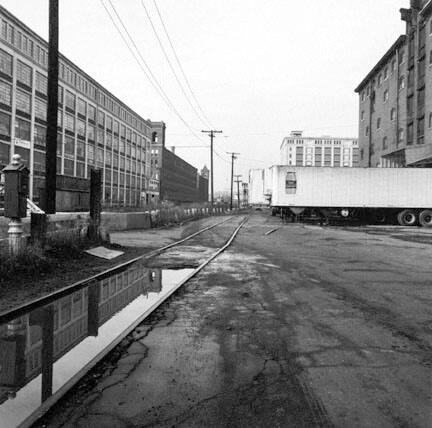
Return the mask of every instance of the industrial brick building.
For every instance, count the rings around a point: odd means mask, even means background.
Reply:
[[[343,138],[324,136],[326,137],[304,137],[302,131],[292,131],[289,137],[284,138],[280,147],[280,165],[328,167],[354,167],[359,165],[359,155],[358,140],[351,138]]]
[[[205,166],[200,175],[197,169],[175,154],[175,147],[171,147],[171,151],[166,148],[166,125],[162,122],[152,122],[151,149],[151,176],[156,179],[159,184],[159,196],[160,200],[178,203],[201,202],[208,202],[208,171]]]
[[[157,178],[151,176],[150,159],[150,144],[154,123],[141,117],[64,56],[60,54],[59,65],[59,100],[57,156],[57,209],[84,209],[88,203],[88,179],[91,168],[101,169],[103,173],[103,200],[106,205],[136,206],[145,204],[149,195],[157,195],[158,184]],[[39,201],[44,188],[47,105],[47,75],[48,47],[45,41],[5,9],[0,6],[0,166],[8,164],[13,154],[18,152],[30,170],[30,198]]]
[[[432,167],[432,88],[430,83],[432,78],[432,0],[411,0],[409,9],[401,9],[401,18],[406,24],[406,34],[401,35],[367,75],[355,90],[359,95],[359,132],[360,162],[361,166],[384,167]]]

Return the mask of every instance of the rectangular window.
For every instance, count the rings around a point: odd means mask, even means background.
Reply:
[[[119,132],[119,123],[116,121],[114,121],[113,126],[113,132],[116,134],[120,133]]]
[[[105,121],[105,114],[101,111],[99,111],[98,114],[98,125],[102,126],[103,128]]]
[[[11,106],[12,98],[12,86],[9,84],[0,80],[0,103],[9,106]]]
[[[58,102],[59,104],[63,104],[63,95],[64,91],[62,86],[59,85],[58,88]]]
[[[295,194],[296,192],[296,173],[294,172],[287,172],[286,177],[286,181],[285,186],[286,194]]]
[[[77,162],[76,165],[76,176],[79,177],[85,178],[85,164],[81,162]]]
[[[66,113],[65,116],[65,129],[66,129],[72,132],[75,132],[75,118],[73,115]]]
[[[34,171],[45,172],[45,162],[46,156],[44,152],[41,152],[36,150],[33,152],[34,160],[33,158],[34,170],[36,170]]]
[[[87,154],[88,164],[94,164],[95,158],[95,148],[92,144],[88,145]]]
[[[103,144],[104,142],[104,130],[99,128],[97,130],[97,143],[99,144]]]
[[[88,107],[88,119],[95,121],[96,119],[96,109],[93,105],[89,104]]]
[[[17,89],[16,92],[16,109],[26,113],[29,114],[31,113],[31,94],[30,94],[19,89]]]
[[[12,56],[6,52],[0,49],[0,72],[1,72],[9,76],[12,76]]]
[[[57,125],[60,129],[62,127],[63,123],[63,113],[61,109],[58,110],[57,121]]]
[[[47,117],[47,104],[45,100],[40,99],[36,97],[35,100],[35,115],[36,117],[45,121],[46,121]]]
[[[62,135],[61,133],[57,133],[57,156],[61,156],[63,151],[63,140]],[[60,171],[60,168],[58,168],[58,171]]]
[[[88,130],[88,139],[92,141],[95,141],[95,127],[92,125],[90,124],[89,123],[87,128]]]
[[[38,72],[36,72],[35,90],[43,94],[47,94],[47,77],[44,75]]]
[[[75,155],[75,142],[74,138],[69,136],[65,136],[65,138],[64,153],[65,157],[71,158],[73,159]]]
[[[11,131],[11,116],[5,113],[1,112],[0,113],[0,135],[10,137]]]
[[[78,113],[84,116],[86,116],[86,103],[83,99],[79,98],[78,97],[77,107]]]
[[[43,147],[47,146],[46,145],[46,127],[36,124],[35,123],[34,130],[34,144]]]
[[[102,148],[98,147],[96,150],[96,162],[97,166],[102,167],[103,167],[104,156],[104,152]]]
[[[106,116],[106,129],[110,131],[112,130],[113,121],[111,117],[110,116]]]
[[[16,73],[18,81],[30,87],[32,86],[31,81],[32,83],[32,71],[31,67],[18,60],[17,63],[17,73]]]
[[[15,119],[15,137],[22,140],[26,141],[30,141],[31,137],[30,130],[30,122],[26,121],[17,117]]]
[[[76,144],[77,144],[77,158],[84,159],[85,159],[85,144],[83,141],[79,141],[79,139]]]
[[[77,122],[77,134],[80,136],[85,138],[86,132],[86,124],[84,120],[78,119]]]
[[[75,95],[69,91],[67,90],[66,89],[65,100],[65,106],[74,111],[75,111]]]
[[[64,175],[74,176],[74,160],[65,158],[64,161]]]

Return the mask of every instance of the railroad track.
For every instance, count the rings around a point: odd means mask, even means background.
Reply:
[[[196,268],[182,271],[182,279],[163,282],[163,270],[145,267],[147,260],[210,230],[226,224],[239,217],[231,217],[211,226],[202,229],[180,240],[78,282],[4,313],[0,315],[0,365],[3,369],[1,374],[15,378],[5,392],[0,388],[0,418],[2,427],[29,427],[45,414],[54,404],[146,318],[207,265],[230,246],[249,217],[244,217],[223,245]]]

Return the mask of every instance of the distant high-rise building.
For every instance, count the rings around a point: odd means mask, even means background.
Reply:
[[[401,18],[406,24],[406,34],[401,35],[367,75],[355,90],[359,97],[359,129],[360,165],[376,167],[432,166],[432,87],[430,83],[432,78],[432,0],[410,0],[410,9],[401,9]]]
[[[326,136],[318,137],[304,137],[302,131],[292,131],[289,137],[285,137],[282,142],[280,149],[280,165],[304,166],[327,167],[349,167],[358,166],[359,160],[359,154],[358,141],[353,138],[343,138]]]

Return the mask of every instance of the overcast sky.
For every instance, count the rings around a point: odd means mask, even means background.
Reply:
[[[211,125],[225,132],[216,139],[215,149],[222,159],[215,155],[215,190],[229,189],[230,163],[227,151],[240,152],[235,169],[247,181],[248,169],[268,166],[279,162],[279,148],[283,138],[293,130],[302,130],[309,136],[332,135],[342,137],[358,137],[358,98],[353,90],[405,29],[399,13],[399,8],[410,6],[408,0],[155,0],[179,59],[196,97],[210,124],[203,124],[186,99],[170,69],[154,34],[142,3],[147,9],[178,76],[182,77],[165,35],[153,0],[111,0],[146,62],[182,119],[194,130],[195,136],[154,89],[117,32],[102,4],[110,7],[109,0],[60,0],[60,51],[143,117],[166,122],[167,128],[166,146],[207,146],[176,148],[176,153],[199,169],[205,164],[209,166],[209,139],[200,132]],[[48,36],[48,0],[0,0],[1,4],[44,38]],[[201,112],[190,95],[196,111]]]

